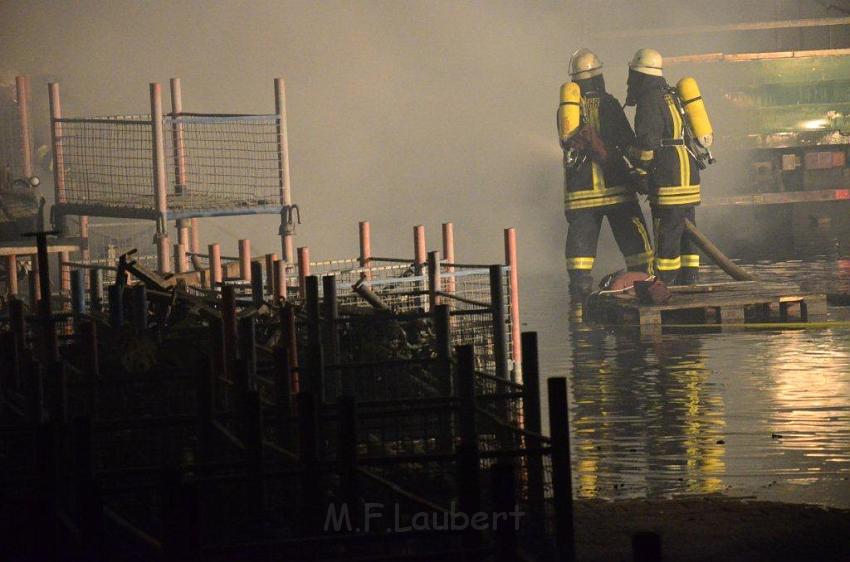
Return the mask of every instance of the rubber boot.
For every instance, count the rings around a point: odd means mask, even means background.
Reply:
[[[676,285],[695,285],[699,283],[699,272],[698,268],[690,267],[686,268],[681,268],[676,278]]]

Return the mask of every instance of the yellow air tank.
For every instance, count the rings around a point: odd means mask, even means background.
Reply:
[[[581,95],[579,85],[573,82],[563,83],[560,92],[560,105],[558,109],[558,129],[560,141],[563,144],[575,131],[578,127],[580,123],[580,111]]]
[[[710,146],[713,142],[713,132],[699,88],[694,78],[690,77],[684,77],[677,84],[677,91],[682,101],[683,107],[692,131],[697,140],[706,148]]]

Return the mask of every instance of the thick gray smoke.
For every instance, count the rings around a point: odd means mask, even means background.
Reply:
[[[316,259],[356,256],[357,220],[371,220],[375,255],[411,255],[413,224],[426,224],[430,248],[439,248],[439,223],[455,222],[459,261],[501,261],[503,226],[518,227],[521,263],[526,271],[545,269],[563,271],[562,172],[554,122],[559,85],[566,80],[568,55],[581,45],[597,50],[605,62],[609,89],[623,100],[627,61],[637,47],[652,46],[669,55],[764,48],[763,43],[786,41],[778,34],[729,34],[706,36],[606,38],[609,31],[833,14],[815,2],[715,2],[706,4],[677,2],[400,2],[204,1],[163,2],[118,0],[110,2],[3,2],[0,8],[0,67],[34,76],[35,115],[46,116],[46,80],[60,81],[66,116],[148,112],[147,82],[182,77],[185,111],[270,112],[273,107],[272,77],[283,76],[287,84],[293,195],[306,220],[298,233],[298,245],[309,245]],[[256,253],[278,249],[276,217],[205,220],[201,242],[217,240],[235,247],[235,237],[251,237]],[[601,270],[615,268],[620,262],[607,235],[600,244]],[[699,76],[699,67],[680,71]],[[711,190],[711,172],[704,183]]]

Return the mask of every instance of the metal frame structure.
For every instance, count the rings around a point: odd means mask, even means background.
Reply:
[[[177,221],[178,241],[186,251],[198,252],[198,218],[205,217],[280,213],[282,258],[286,264],[294,264],[294,207],[291,197],[284,80],[275,78],[275,113],[262,115],[184,113],[180,78],[170,80],[172,112],[165,114],[162,105],[162,86],[157,83],[150,83],[150,115],[72,118],[63,116],[58,83],[49,84],[55,187],[54,222],[61,229],[67,215],[80,215],[81,236],[84,240],[89,216],[144,219],[157,221],[156,243],[159,271],[172,271],[171,254],[166,224],[171,220]],[[229,190],[224,197],[210,198],[213,189]],[[256,187],[251,182],[262,181],[265,191],[255,197]],[[244,198],[240,200],[232,196],[235,189]],[[217,183],[204,192],[206,182]]]

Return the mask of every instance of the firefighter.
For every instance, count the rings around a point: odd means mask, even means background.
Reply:
[[[664,283],[693,284],[698,282],[699,256],[690,238],[684,231],[686,218],[695,224],[695,206],[700,203],[700,167],[689,144],[693,142],[677,91],[669,86],[663,76],[663,59],[656,50],[643,48],[637,51],[629,65],[626,105],[636,105],[634,128],[636,143],[630,152],[632,159],[641,170],[646,171],[655,240],[655,273]]]
[[[578,49],[570,58],[570,76],[573,82],[562,86],[562,101],[558,113],[558,125],[565,166],[565,213],[568,224],[566,244],[566,262],[570,280],[570,293],[573,303],[581,303],[593,289],[591,271],[596,256],[598,239],[603,219],[607,218],[628,270],[651,272],[653,253],[644,218],[631,183],[631,178],[621,152],[634,144],[634,135],[618,99],[606,92],[602,71],[602,63],[596,55],[587,49]],[[574,112],[571,119],[569,109]]]

